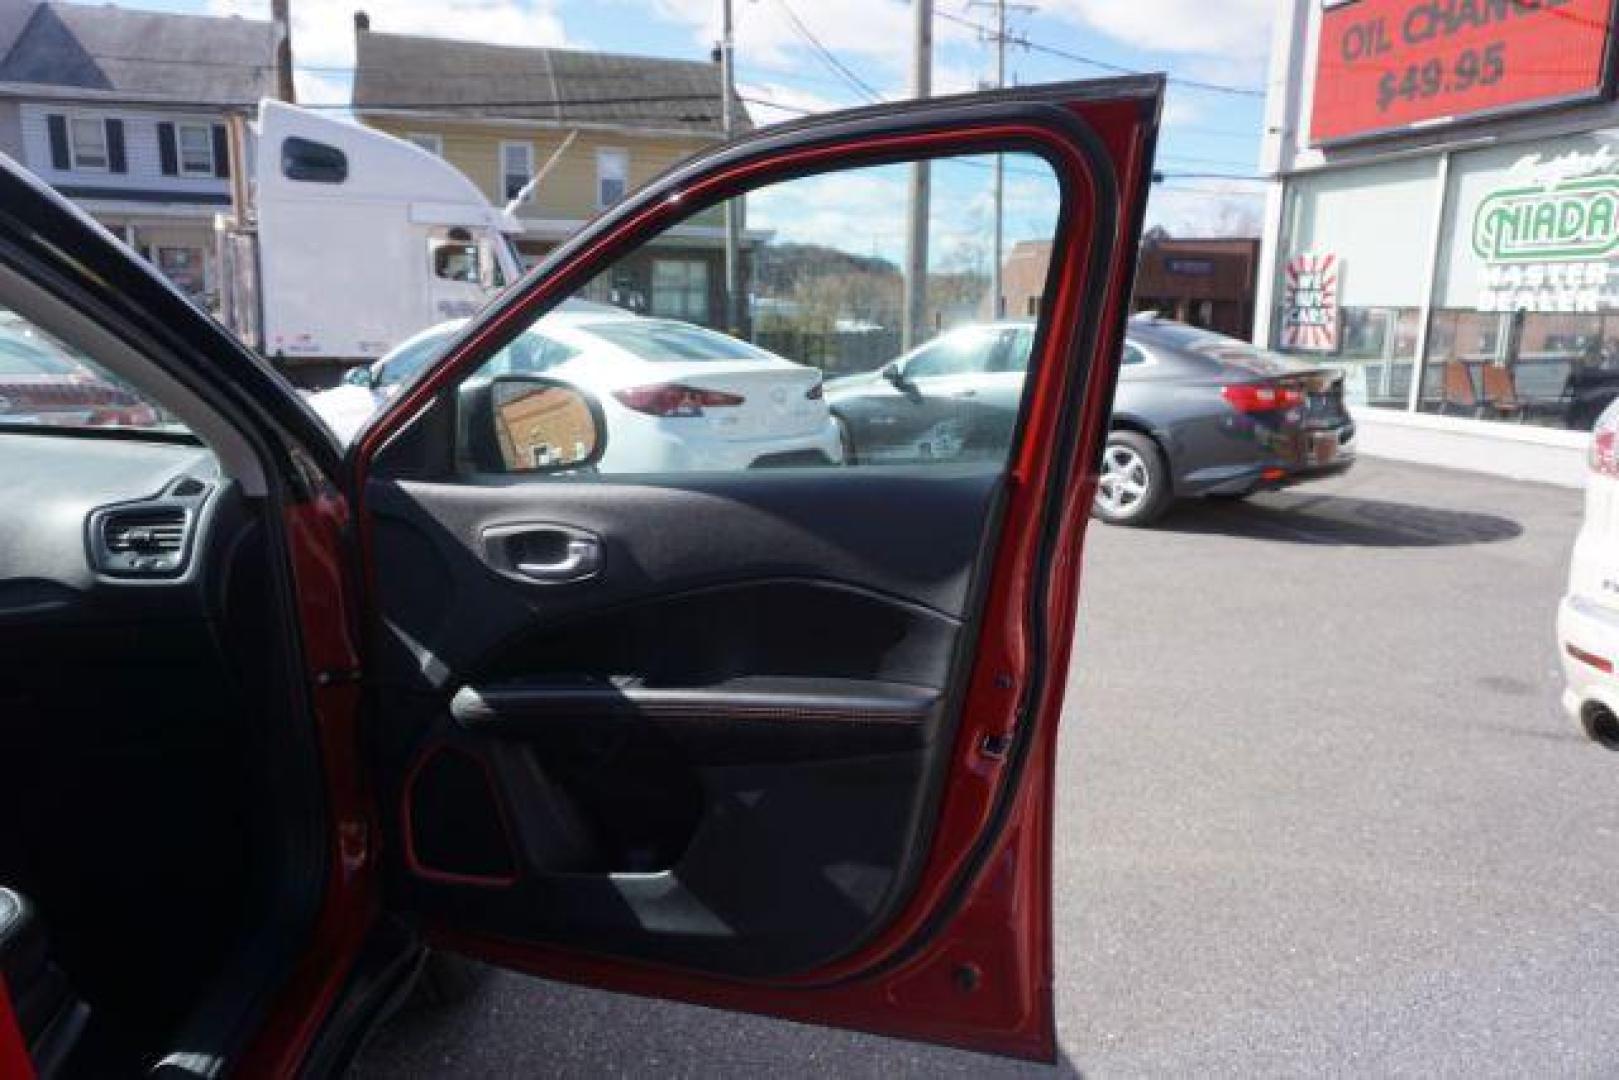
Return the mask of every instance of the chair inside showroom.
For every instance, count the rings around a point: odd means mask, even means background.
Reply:
[[[1504,416],[1515,416],[1520,423],[1525,419],[1526,403],[1518,396],[1514,375],[1510,368],[1494,364],[1487,364],[1482,367],[1482,387],[1485,404],[1491,411]]]
[[[1466,411],[1477,412],[1480,404],[1480,400],[1467,364],[1459,360],[1449,360],[1443,364],[1443,397],[1441,407],[1441,413],[1447,413],[1454,408]]]

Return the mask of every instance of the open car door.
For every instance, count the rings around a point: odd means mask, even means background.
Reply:
[[[358,437],[350,460],[371,617],[365,676],[375,704],[367,738],[385,815],[389,902],[414,914],[435,945],[576,983],[1033,1058],[1053,1057],[1051,870],[1054,757],[1076,606],[1081,547],[1113,391],[1163,84],[1147,76],[905,103],[772,127],[676,168],[585,229],[481,316]],[[966,404],[878,463],[864,463],[839,412],[894,357],[942,330],[1007,314],[1026,317],[1035,339],[1014,431],[979,431]],[[1002,298],[989,297],[987,192],[997,167],[1006,179],[1008,259]],[[915,189],[931,190],[925,275],[905,298],[906,206]],[[738,237],[737,289],[726,292],[726,227]]]

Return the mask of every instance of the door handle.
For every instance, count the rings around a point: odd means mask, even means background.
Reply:
[[[601,568],[601,543],[594,538],[575,538],[567,541],[564,554],[553,561],[518,561],[514,568],[523,575],[537,580],[551,582],[576,580],[592,576]]]
[[[954,391],[954,396],[958,398],[969,398],[977,396],[978,390],[971,388],[966,388]]]
[[[494,568],[510,576],[541,583],[569,583],[592,578],[601,571],[604,561],[604,546],[599,537],[585,530],[561,524],[521,524],[498,526],[484,530],[483,537],[487,559]]]

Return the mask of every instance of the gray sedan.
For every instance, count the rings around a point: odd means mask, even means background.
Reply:
[[[1176,497],[1236,497],[1347,469],[1354,457],[1354,425],[1344,407],[1341,373],[1256,348],[1249,343],[1145,314],[1130,320],[1109,439],[1101,466],[1095,514],[1110,523],[1140,525],[1155,521]],[[1006,322],[965,327],[945,334],[872,372],[827,381],[824,393],[842,431],[846,460],[872,464],[943,460],[997,460],[1007,452],[1016,422],[1033,334],[1032,323]]]

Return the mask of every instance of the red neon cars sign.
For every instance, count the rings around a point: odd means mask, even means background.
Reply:
[[[1613,0],[1325,0],[1318,46],[1310,140],[1319,146],[1373,135],[1596,97],[1605,89]]]

